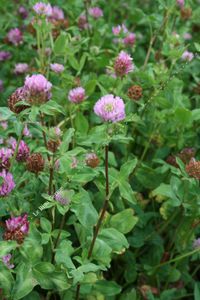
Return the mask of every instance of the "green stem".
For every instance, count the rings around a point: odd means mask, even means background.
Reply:
[[[72,110],[73,106],[72,105],[74,104],[70,104],[69,107],[69,113],[71,125],[71,127],[75,129],[74,124],[73,115],[72,114]],[[72,148],[74,149],[76,141],[75,138],[75,133],[72,138]],[[76,114],[75,115],[76,117]]]
[[[58,234],[54,245],[53,248],[52,263],[54,263],[55,257],[55,249],[57,248],[60,238],[62,231],[66,221],[66,215],[65,213],[62,217],[62,218]]]
[[[107,209],[109,202],[109,183],[108,164],[108,153],[109,147],[107,144],[105,147],[105,168],[106,186],[106,196],[104,202],[103,207],[96,225],[94,228],[93,236],[88,253],[88,254],[87,258],[90,259],[92,255],[95,243],[98,236],[99,231],[101,226]],[[80,294],[80,287],[81,287],[80,283],[78,283],[76,291],[76,295],[75,299],[78,300],[79,300]]]
[[[159,35],[159,33],[164,31],[169,17],[170,12],[169,10],[165,10],[163,21],[161,25],[158,30],[156,30],[152,36],[151,36],[149,45],[145,59],[144,63],[143,68],[145,68],[147,64],[148,63],[152,48],[157,39],[157,38]]]
[[[154,267],[156,269],[157,269],[165,265],[175,262],[179,261],[185,258],[193,255],[194,254],[198,253],[200,250],[200,248],[198,248],[194,250],[179,256],[174,258],[175,259],[172,259],[168,261],[162,263]]]

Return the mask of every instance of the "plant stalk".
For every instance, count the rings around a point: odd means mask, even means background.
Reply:
[[[90,259],[92,255],[96,240],[98,236],[99,231],[107,209],[109,201],[109,182],[108,163],[108,153],[109,147],[107,144],[105,147],[105,168],[106,186],[106,195],[101,213],[97,222],[97,225],[94,227],[93,236],[88,253],[88,254],[87,258]],[[80,282],[77,286],[76,295],[76,300],[79,300],[80,292]]]

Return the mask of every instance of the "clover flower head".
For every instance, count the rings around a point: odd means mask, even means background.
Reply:
[[[10,261],[12,259],[12,255],[10,254],[8,254],[2,257],[2,262],[3,262],[6,267],[7,265],[7,268],[12,269],[15,267],[14,264],[11,264]]]
[[[136,35],[134,33],[130,33],[123,39],[125,40],[123,40],[125,45],[133,46],[135,42],[136,38]]]
[[[0,61],[3,61],[7,60],[11,58],[11,53],[7,51],[0,51]]]
[[[29,68],[28,64],[26,63],[19,63],[15,65],[14,73],[17,74],[23,74],[28,72]]]
[[[193,241],[193,248],[195,249],[200,248],[200,238],[196,239]]]
[[[56,20],[64,20],[64,13],[62,9],[57,6],[53,6],[52,9],[51,19]]]
[[[183,8],[185,3],[185,1],[183,0],[176,0],[177,5],[181,8]]]
[[[112,27],[112,30],[113,34],[117,36],[118,35],[119,35],[122,29],[121,25],[116,25],[118,26]]]
[[[4,148],[4,147],[0,149],[0,169],[8,169],[10,166],[10,160],[13,154],[13,151],[11,149],[7,148]]]
[[[95,114],[102,118],[104,122],[105,121],[118,122],[124,119],[125,117],[125,106],[123,100],[119,97],[115,96],[111,94],[109,94],[100,98],[96,103],[94,107],[94,110]]]
[[[188,62],[192,61],[193,57],[194,59],[194,54],[191,52],[186,50],[187,51],[183,51],[185,52],[183,53],[181,58],[183,59],[181,60],[190,61]]]
[[[3,183],[1,183],[0,188],[0,195],[1,197],[5,197],[5,196],[9,195],[14,188],[15,187],[15,183],[13,179],[13,175],[5,170],[4,168],[0,173],[0,177],[3,179]]]
[[[55,64],[50,64],[50,67],[52,71],[56,73],[60,73],[64,71],[64,66],[62,64],[54,63]]]
[[[50,4],[48,3],[49,4],[42,2],[38,2],[33,6],[33,10],[34,10],[36,14],[40,15],[44,15],[49,17],[50,16],[52,15],[52,8]]]
[[[89,8],[89,13],[93,18],[97,19],[103,16],[103,11],[98,7],[93,7]]]
[[[35,74],[31,76],[27,76],[25,80],[24,87],[28,94],[28,102],[36,104],[41,103],[43,103],[47,101],[51,98],[51,92],[52,84],[41,74]]]
[[[19,28],[16,28],[12,29],[8,32],[7,37],[9,42],[16,46],[17,46],[22,43],[23,39],[23,37],[22,33]]]
[[[116,76],[122,77],[127,74],[133,71],[134,69],[134,65],[132,61],[133,60],[129,54],[124,51],[121,51],[115,61],[114,66]]]
[[[26,19],[28,17],[28,13],[27,9],[23,6],[20,6],[18,10],[18,12],[22,19]]]
[[[76,88],[75,88],[69,91],[68,97],[69,101],[70,101],[76,104],[83,102],[85,99],[85,89],[82,87],[78,87]]]

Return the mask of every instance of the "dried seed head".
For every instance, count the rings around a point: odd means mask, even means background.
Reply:
[[[55,140],[50,140],[47,142],[47,146],[48,150],[54,153],[56,152],[61,143],[61,141],[59,140],[53,141]]]
[[[176,161],[176,157],[173,155],[171,155],[167,157],[166,162],[171,165],[177,168],[179,167]]]
[[[25,101],[26,99],[27,94],[25,89],[23,87],[19,87],[9,98],[8,101],[8,105],[11,111],[17,114],[24,110],[28,107],[28,103],[26,107],[26,105],[15,105],[21,101]]]
[[[190,18],[192,14],[192,9],[190,8],[182,8],[181,11],[181,18],[182,20],[186,20],[190,19]]]
[[[86,156],[86,157],[85,161],[87,166],[94,168],[95,168],[99,165],[100,161],[98,157],[95,153],[88,153]]]
[[[186,166],[186,171],[189,175],[190,176],[196,179],[200,179],[200,161],[194,161],[196,160],[192,158],[188,164]]]
[[[33,153],[32,156],[31,154],[27,160],[27,164],[26,162],[27,169],[31,172],[36,173],[36,174],[42,171],[43,171],[45,163],[43,156],[39,153]]]
[[[25,236],[24,233],[23,233],[19,230],[17,230],[13,232],[7,231],[5,232],[3,236],[4,240],[13,240],[17,241],[18,244],[22,244],[24,240]]]
[[[135,85],[131,86],[128,90],[128,93],[127,94],[130,99],[135,100],[139,100],[142,96],[142,87],[137,85]]]
[[[189,163],[190,160],[195,157],[196,151],[194,148],[184,148],[180,153],[178,156],[183,162],[183,163],[187,164],[185,163]]]
[[[15,240],[20,244],[22,244],[26,235],[28,234],[29,230],[29,222],[27,218],[28,217],[26,213],[25,215],[16,217],[13,217],[7,220],[6,221],[6,230],[3,236],[4,240]]]

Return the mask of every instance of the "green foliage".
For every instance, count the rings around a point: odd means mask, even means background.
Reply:
[[[0,8],[1,15],[0,22],[1,32],[0,51],[10,51],[11,57],[7,59],[0,58],[0,81],[1,105],[0,110],[0,174],[4,171],[12,173],[15,187],[8,195],[4,195],[9,182],[0,175],[0,299],[17,300],[59,299],[64,300],[151,300],[200,299],[199,267],[200,251],[199,244],[200,204],[199,189],[200,169],[199,135],[200,111],[199,9],[197,1],[187,0],[182,9],[176,0],[142,1],[131,0],[105,1],[57,0],[50,4],[63,9],[64,19],[35,14],[33,6],[38,0],[24,1],[1,1]],[[103,96],[111,94],[124,100],[126,117],[121,122],[106,122],[94,113],[94,105]],[[43,74],[52,85],[51,94],[46,91],[27,92],[23,99],[16,99],[16,95],[7,100],[16,89],[23,86],[27,74]],[[115,75],[116,58],[122,50],[126,52],[133,58],[134,71],[120,77]],[[13,28],[21,28],[23,35],[22,43],[15,45],[8,38],[8,31]],[[69,92],[76,87],[83,87],[86,95],[77,104],[70,100]],[[20,223],[19,218],[9,225],[6,220],[23,215],[28,215],[28,227]],[[29,71],[21,74],[13,69],[17,63],[28,63]],[[89,9],[98,5],[104,13],[102,17],[94,18]],[[31,161],[24,149],[31,154],[38,153],[44,158]],[[27,18],[20,17],[19,8],[22,4],[29,13]],[[51,66],[55,63],[62,64],[65,69],[61,72],[55,72]],[[136,35],[133,43],[127,44],[126,39],[132,32]],[[191,59],[184,59],[186,49],[195,56]],[[18,114],[12,111],[24,105],[28,106]],[[112,107],[104,105],[106,116],[111,113]],[[4,150],[9,148],[11,157],[5,158]],[[112,28],[117,26],[122,30],[116,35]],[[28,147],[23,147],[22,139]]]

